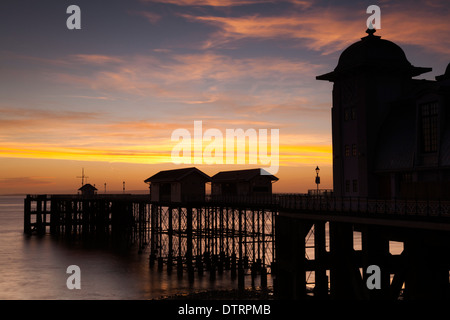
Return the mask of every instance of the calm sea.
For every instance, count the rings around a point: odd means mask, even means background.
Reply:
[[[17,299],[22,300],[49,299],[53,300],[58,299],[106,299],[155,299],[176,294],[182,294],[213,289],[222,290],[237,288],[237,282],[230,279],[229,274],[217,275],[213,282],[206,274],[202,277],[196,274],[194,282],[189,282],[187,276],[179,278],[175,272],[170,275],[165,270],[158,272],[157,268],[149,268],[148,251],[138,255],[136,248],[126,253],[121,253],[103,249],[83,248],[59,241],[48,235],[42,237],[34,236],[27,236],[23,234],[23,202],[24,196],[0,196],[0,299],[5,300]],[[66,285],[67,278],[71,276],[65,272],[70,265],[78,265],[81,270],[81,289],[69,290]],[[248,286],[251,286],[251,279],[248,279]]]
[[[237,280],[231,280],[229,273],[225,272],[221,275],[217,275],[215,280],[211,281],[207,273],[202,277],[196,274],[193,282],[188,281],[187,274],[180,278],[175,271],[169,275],[165,269],[161,273],[155,268],[149,268],[148,251],[138,255],[136,248],[132,248],[126,252],[117,252],[110,249],[88,248],[58,240],[48,235],[40,237],[35,235],[29,236],[23,234],[23,201],[25,196],[0,196],[0,300],[7,300],[15,299],[24,300],[43,299],[47,300],[66,299],[89,300],[87,299],[104,300],[119,299],[126,300],[149,299],[157,299],[178,294],[188,294],[194,292],[209,290],[223,290],[234,289],[238,287]],[[67,278],[71,275],[65,272],[70,265],[78,265],[81,270],[81,289],[69,290],[66,285]],[[403,244],[391,241],[391,253],[400,254],[403,249]],[[354,236],[355,249],[361,249],[361,234],[355,231]],[[252,287],[251,277],[246,277],[246,287]],[[314,253],[313,249],[307,249],[308,258],[313,258]],[[314,282],[314,275],[310,273],[307,277],[309,283]],[[270,276],[267,283],[271,286],[272,282]],[[313,235],[307,240],[313,242]],[[255,285],[259,285],[257,278]]]

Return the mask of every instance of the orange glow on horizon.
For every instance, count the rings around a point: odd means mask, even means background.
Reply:
[[[17,158],[40,159],[56,159],[63,160],[120,162],[145,164],[172,163],[171,152],[173,145],[163,147],[139,146],[135,146],[124,148],[116,147],[112,150],[107,149],[103,150],[99,149],[85,148],[53,147],[36,145],[25,145],[21,147],[0,147],[0,158]],[[304,146],[288,145],[280,145],[279,152],[279,159],[280,165],[287,164],[292,165],[314,163],[331,163],[331,146],[314,146],[308,145]],[[194,160],[194,151],[191,157]],[[248,157],[248,145],[247,147],[247,159]],[[202,163],[206,163],[204,157]],[[268,151],[270,154],[270,147]]]
[[[142,181],[161,170],[167,170],[185,167],[195,166],[209,175],[213,175],[219,171],[236,170],[259,167],[264,168],[269,166],[263,165],[192,164],[178,165],[173,164],[170,151],[172,146],[168,145],[162,149],[159,145],[148,151],[145,147],[114,148],[110,150],[32,145],[0,147],[0,161],[5,170],[0,180],[0,194],[21,193],[75,193],[80,184],[77,177],[82,167],[87,168],[88,174],[91,178],[89,182],[96,183],[99,190],[103,192],[103,184],[107,182],[108,186],[108,192],[119,192],[123,181],[127,181],[127,190],[146,192],[149,188]],[[314,167],[318,164],[321,168],[322,183],[321,188],[332,188],[331,151],[331,146],[321,145],[316,146],[312,145],[299,146],[295,145],[280,145],[279,169],[276,175],[280,179],[274,186],[274,192],[292,193],[305,192],[313,187]]]

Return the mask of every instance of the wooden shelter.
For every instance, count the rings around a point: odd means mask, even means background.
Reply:
[[[194,167],[188,168],[161,171],[145,180],[144,182],[150,184],[151,201],[165,201],[174,202],[197,201],[203,201],[205,198],[205,184],[211,181],[211,177]]]
[[[262,171],[262,169],[248,169],[246,170],[224,171],[218,173],[212,177],[212,185],[211,192],[213,196],[257,196],[262,195],[266,196],[272,194],[272,183],[279,180],[277,177],[266,172]]]
[[[80,192],[78,193],[84,196],[89,196],[96,195],[97,193],[97,189],[96,187],[91,185],[92,184],[86,183],[88,184],[85,184],[77,190]]]

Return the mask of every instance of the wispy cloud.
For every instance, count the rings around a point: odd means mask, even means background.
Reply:
[[[202,6],[215,7],[219,8],[249,5],[260,4],[273,4],[277,3],[284,2],[290,3],[296,6],[304,8],[308,8],[312,6],[314,2],[310,0],[140,0],[141,2],[146,3],[162,3],[175,5],[180,6],[187,6],[191,7]]]
[[[141,16],[147,19],[151,24],[155,24],[161,20],[162,16],[156,13],[148,11],[133,11],[129,14]]]
[[[448,6],[445,8],[425,6],[419,15],[414,8],[409,8],[407,6],[401,10],[394,10],[383,15],[381,34],[387,39],[395,42],[401,45],[405,44],[410,45],[414,45],[421,48],[422,50],[435,52],[441,54],[450,55],[450,39],[447,34],[450,27],[450,19],[447,18],[450,13]],[[436,14],[436,10],[447,12],[447,14]]]
[[[204,49],[223,46],[233,41],[240,40],[245,38],[262,39],[266,40],[281,39],[287,40],[290,39],[303,40],[306,47],[313,50],[320,51],[324,54],[331,53],[342,49],[358,36],[357,30],[363,30],[363,24],[350,18],[344,10],[317,9],[304,14],[298,13],[281,16],[263,16],[258,14],[235,17],[201,16],[188,14],[182,14],[182,16],[190,21],[194,21],[201,22],[213,25],[218,29],[204,44]]]
[[[88,55],[84,55],[80,58],[87,66],[92,65],[100,68],[90,69],[83,75],[60,71],[47,74],[48,79],[54,82],[67,84],[84,89],[89,89],[101,94],[91,97],[114,99],[115,96],[126,94],[134,99],[137,97],[162,100],[193,105],[209,104],[232,99],[239,96],[239,100],[260,95],[259,91],[263,90],[267,92],[272,91],[274,87],[290,86],[301,83],[305,77],[313,78],[321,66],[297,59],[290,59],[279,57],[236,58],[211,52],[203,52],[194,54],[167,53],[164,57],[139,55],[123,57]],[[78,63],[79,57],[72,62]],[[113,63],[102,66],[108,62]]]
[[[276,39],[293,40],[292,46],[302,46],[325,55],[342,50],[350,44],[356,41],[364,35],[366,18],[365,7],[359,10],[342,5],[337,7],[323,7],[319,5],[309,6],[307,10],[301,10],[270,16],[259,14],[236,16],[220,16],[200,14],[179,14],[189,21],[208,24],[216,28],[216,31],[211,33],[209,38],[204,41],[203,48],[207,49],[233,46],[234,42],[243,39],[272,40]],[[421,46],[428,50],[446,54],[450,53],[450,41],[445,33],[450,27],[450,21],[444,12],[450,11],[449,7],[443,7],[441,2],[430,4],[424,3],[421,9],[421,14],[417,14],[417,6],[406,6],[395,3],[388,3],[382,7],[382,28],[379,32],[384,34],[387,39],[401,43]]]
[[[69,95],[65,97],[72,98],[86,99],[91,100],[102,100],[107,101],[105,100],[112,101],[117,100],[115,99],[110,97],[104,96],[94,96],[76,95]]]
[[[141,0],[141,2],[148,3],[159,3],[172,4],[180,6],[206,6],[221,7],[238,6],[251,4],[255,4],[267,2],[267,0]]]
[[[112,56],[93,54],[77,54],[69,56],[69,60],[72,61],[79,63],[101,65],[113,63],[122,63],[123,61],[122,59],[118,57]]]

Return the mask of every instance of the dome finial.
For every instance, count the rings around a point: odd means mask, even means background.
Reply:
[[[369,36],[373,36],[373,35],[376,31],[376,29],[372,27],[373,28],[368,28],[366,31],[366,32]]]
[[[380,36],[376,36],[373,34],[377,31],[376,30],[372,25],[373,24],[370,24],[367,30],[366,29],[366,33],[369,35],[360,39],[364,40],[371,39],[371,40],[373,39],[377,39],[381,38]]]

